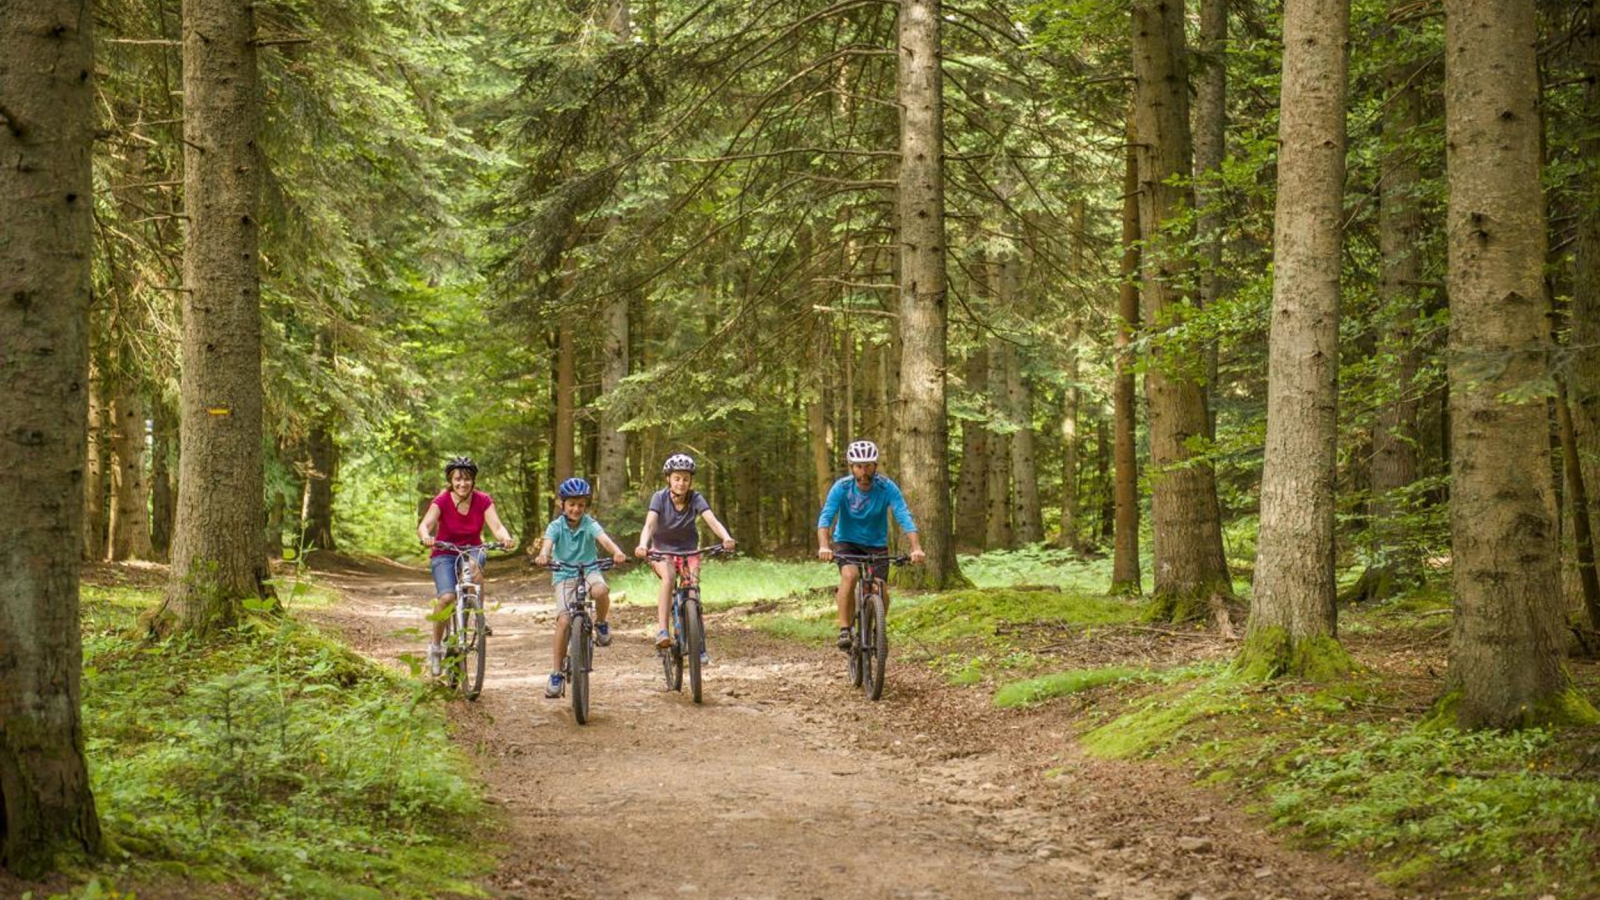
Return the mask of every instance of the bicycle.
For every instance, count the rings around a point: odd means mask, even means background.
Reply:
[[[562,672],[568,686],[574,718],[579,725],[586,724],[589,710],[589,674],[591,670],[595,645],[592,605],[589,599],[587,576],[591,571],[607,571],[615,566],[611,559],[601,559],[592,563],[580,564],[552,561],[545,565],[553,571],[574,572],[577,582],[575,589],[558,614],[569,617],[568,649],[562,664]]]
[[[475,567],[468,561],[488,551],[505,548],[500,542],[465,546],[439,541],[433,547],[455,554],[457,600],[445,622],[443,676],[449,687],[460,691],[469,700],[476,700],[481,693],[486,665],[486,641],[489,634],[482,597],[481,562]]]
[[[855,613],[852,621],[848,668],[852,686],[862,688],[869,700],[879,700],[883,689],[888,649],[886,626],[886,610],[883,594],[884,581],[876,573],[876,564],[904,565],[910,561],[910,556],[890,556],[886,554],[857,554],[835,553],[832,559],[859,566],[862,572],[855,585]]]
[[[658,651],[661,657],[667,690],[681,692],[684,672],[687,663],[693,703],[702,703],[702,667],[705,642],[697,568],[690,566],[688,560],[699,555],[719,556],[726,552],[720,544],[691,551],[650,550],[646,558],[657,561],[668,558],[673,560],[675,580],[669,615],[669,631],[673,644]]]

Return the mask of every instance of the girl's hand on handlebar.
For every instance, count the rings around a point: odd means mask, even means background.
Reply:
[[[731,537],[728,537],[723,540],[721,544],[723,550],[729,552],[735,551],[736,543]]]
[[[647,557],[648,551],[646,547],[642,545],[635,547],[634,556],[642,559]]]

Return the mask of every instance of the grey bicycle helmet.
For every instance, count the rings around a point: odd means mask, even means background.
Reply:
[[[665,460],[662,470],[663,476],[677,470],[693,474],[696,470],[696,464],[693,458],[686,454],[678,453],[670,456]]]

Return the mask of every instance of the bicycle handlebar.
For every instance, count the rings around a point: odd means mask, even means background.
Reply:
[[[657,561],[671,557],[686,558],[700,555],[715,556],[734,553],[726,549],[720,544],[716,544],[690,551],[675,551],[651,549],[647,551],[646,558]]]
[[[588,563],[572,563],[554,560],[545,563],[543,567],[556,571],[566,570],[576,572],[580,574],[589,570],[598,570],[603,571],[611,569],[618,565],[611,559],[607,558]]]
[[[448,542],[435,540],[431,547],[459,554],[478,550],[489,551],[506,549],[506,545],[498,541],[477,545],[458,545]]]
[[[908,564],[911,560],[910,555],[891,556],[887,554],[854,554],[833,552],[833,561],[842,561],[848,563],[868,564],[886,562],[896,566]]]

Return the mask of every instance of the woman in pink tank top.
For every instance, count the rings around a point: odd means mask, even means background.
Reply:
[[[475,547],[482,543],[481,536],[486,524],[508,551],[515,547],[514,539],[501,521],[489,495],[474,488],[478,468],[470,457],[458,456],[446,463],[445,474],[449,487],[437,495],[429,505],[418,527],[418,537],[425,546],[435,547],[429,561],[436,590],[432,635],[427,658],[430,673],[437,677],[442,656],[442,641],[445,621],[436,614],[456,600],[456,577],[455,554],[436,547],[436,542]],[[470,556],[472,566],[480,568],[484,561],[484,551],[476,550]]]

